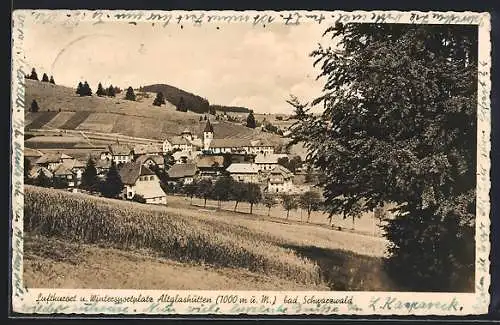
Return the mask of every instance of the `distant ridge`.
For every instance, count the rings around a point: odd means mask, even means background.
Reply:
[[[151,85],[147,85],[140,88],[141,91],[157,93],[158,92],[162,92],[166,100],[176,106],[178,106],[181,98],[182,98],[189,111],[201,114],[209,114],[207,113],[215,114],[216,111],[224,112],[228,112],[249,113],[253,111],[249,108],[236,106],[214,105],[210,105],[209,101],[202,97],[168,84],[153,84]]]

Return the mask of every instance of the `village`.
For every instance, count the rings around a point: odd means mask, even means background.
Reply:
[[[25,158],[29,160],[26,181],[35,185],[65,189],[72,192],[83,192],[149,204],[166,205],[168,194],[185,194],[193,196],[198,194],[205,199],[214,197],[202,189],[195,188],[194,183],[203,186],[212,186],[222,177],[229,177],[235,184],[250,184],[259,191],[255,199],[258,204],[267,194],[277,198],[283,195],[297,195],[311,191],[311,185],[304,182],[305,169],[298,156],[292,157],[285,153],[275,153],[275,147],[269,141],[234,138],[218,138],[217,133],[218,124],[207,119],[201,135],[187,128],[179,135],[166,138],[161,144],[134,144],[117,142],[108,145],[99,155],[89,155],[87,162],[74,158],[62,150],[55,152],[45,152],[25,147]],[[90,183],[93,183],[84,177],[90,163],[95,170],[97,182],[106,183],[111,169],[115,168],[119,176],[119,193],[115,192],[108,196]],[[299,164],[293,164],[293,172],[284,167],[291,159]],[[241,200],[245,202],[245,196],[243,192]]]

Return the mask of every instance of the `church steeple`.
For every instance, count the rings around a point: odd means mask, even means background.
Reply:
[[[213,133],[214,131],[209,119],[208,119],[205,127],[204,132],[209,132]]]
[[[210,120],[207,120],[207,122],[205,128],[203,132],[203,142],[204,150],[208,150],[210,146],[210,144],[213,139],[214,131],[213,132],[213,127],[210,122]]]

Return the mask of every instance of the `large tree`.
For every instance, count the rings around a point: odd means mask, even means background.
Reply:
[[[250,183],[246,184],[247,189],[246,192],[245,201],[249,203],[250,205],[250,214],[254,213],[253,212],[253,206],[256,204],[260,203],[262,200],[262,193],[260,188],[258,184],[253,183]]]
[[[106,91],[103,87],[101,83],[99,81],[97,91],[96,90],[96,95],[100,97],[105,96],[107,92]]]
[[[49,78],[47,74],[45,73],[43,73],[42,80],[40,81],[45,82],[49,82]]]
[[[30,111],[35,113],[39,111],[39,106],[36,100],[34,98],[30,106]]]
[[[158,92],[156,95],[155,100],[154,98],[153,105],[156,106],[160,106],[164,104],[166,104],[166,102],[162,92]]]
[[[254,116],[252,112],[250,112],[247,117],[246,124],[247,127],[251,128],[255,128],[256,126],[256,121]]]
[[[82,188],[90,192],[91,193],[96,192],[99,188],[99,180],[98,178],[94,160],[90,157],[87,162],[86,168],[82,174],[81,185]]]
[[[117,167],[114,161],[113,161],[109,170],[106,175],[106,177],[101,187],[101,193],[106,197],[111,198],[115,198],[119,196],[122,192],[124,185],[119,174]]]
[[[211,180],[209,179],[203,179],[198,182],[197,183],[197,187],[196,196],[200,198],[204,199],[204,207],[206,207],[206,202],[208,198],[212,195],[213,189],[213,185]]]
[[[325,82],[323,94],[312,105],[322,104],[322,115],[313,115],[302,107],[301,118],[292,128],[293,143],[304,142],[309,154],[308,162],[321,169],[323,176],[320,180],[329,214],[343,213],[347,217],[362,201],[361,210],[368,211],[389,202],[396,202],[395,218],[387,223],[385,233],[390,242],[387,270],[397,284],[409,290],[472,290],[474,271],[474,228],[476,155],[477,41],[477,27],[456,25],[349,24],[337,24],[324,32],[337,43],[335,47],[319,47],[312,55],[320,65]],[[298,102],[292,103],[298,112]]]
[[[31,74],[29,75],[28,79],[35,80],[39,81],[38,76],[35,68],[32,68]]]
[[[320,194],[316,191],[307,191],[300,195],[299,200],[299,206],[306,211],[308,215],[307,222],[309,222],[312,211],[315,211],[319,209],[321,202],[321,198]]]
[[[125,96],[126,101],[127,100],[134,101],[136,100],[136,96],[132,87],[129,86],[127,89]]]
[[[227,175],[222,175],[224,176],[219,177],[216,181],[213,188],[213,194],[214,198],[218,201],[218,207],[220,210],[221,206],[221,201],[226,201],[230,200],[231,190],[233,186],[233,180],[231,176]]]

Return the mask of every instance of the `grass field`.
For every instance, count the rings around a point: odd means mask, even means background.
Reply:
[[[109,250],[110,255],[149,252],[143,266],[136,269],[138,278],[147,266],[161,269],[160,263],[166,263],[164,272],[170,272],[172,264],[182,263],[177,270],[186,267],[194,271],[205,272],[207,278],[214,276],[213,271],[230,278],[233,270],[262,280],[262,276],[280,279],[288,290],[293,287],[314,289],[327,287],[334,290],[388,290],[392,287],[382,270],[383,240],[379,238],[345,233],[310,225],[284,224],[227,211],[215,212],[188,206],[184,208],[140,205],[135,203],[93,197],[82,194],[72,194],[62,191],[26,186],[25,203],[25,230],[27,234],[62,241],[64,245],[83,245],[92,251]],[[27,256],[35,256],[26,262],[29,266],[25,274],[28,283],[37,283],[32,269],[41,263],[41,268],[69,267],[66,258],[56,264],[47,262],[46,258],[38,256],[36,252],[44,249],[43,241],[36,241],[32,246],[27,245]],[[206,282],[193,280],[185,285],[190,289],[206,288]],[[106,261],[92,262],[106,252],[102,251],[86,257],[85,263],[104,263]],[[86,280],[79,278],[79,271],[71,278],[70,285],[79,285]],[[114,269],[119,270],[120,262],[105,266],[110,275]],[[68,282],[46,279],[52,285],[69,285]],[[229,289],[223,280],[217,287],[211,289]],[[201,266],[208,266],[208,270],[202,271]],[[131,280],[134,275],[133,271],[128,276]]]

